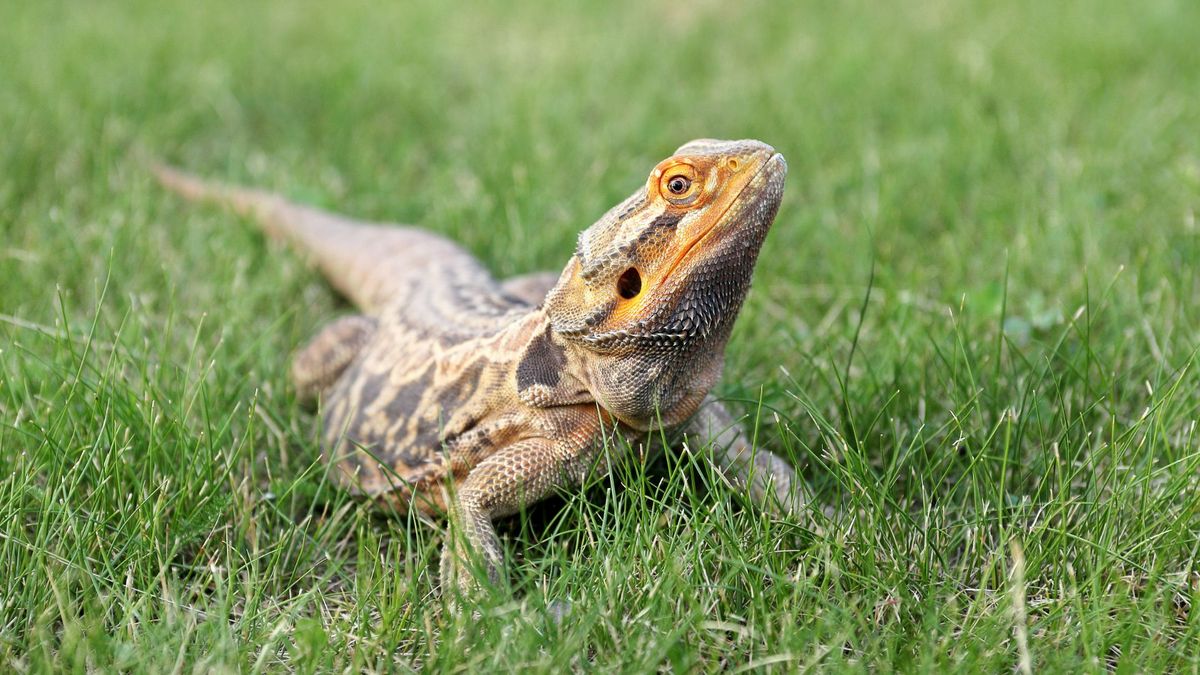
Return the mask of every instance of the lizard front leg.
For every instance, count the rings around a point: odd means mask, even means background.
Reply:
[[[748,491],[754,503],[777,513],[798,515],[807,503],[804,486],[791,466],[779,456],[761,448],[755,448],[746,437],[737,421],[719,401],[710,395],[684,429],[687,434],[698,447],[706,452],[708,460],[735,485]]]
[[[444,593],[456,583],[462,593],[469,593],[475,586],[475,579],[464,566],[469,566],[473,557],[478,558],[489,581],[494,584],[499,581],[503,565],[502,548],[492,522],[496,518],[515,514],[522,508],[544,498],[557,488],[578,484],[586,473],[592,454],[587,448],[574,448],[567,444],[540,438],[521,440],[490,456],[472,469],[464,481],[458,484],[450,512],[450,531],[443,547],[441,563],[441,582]]]

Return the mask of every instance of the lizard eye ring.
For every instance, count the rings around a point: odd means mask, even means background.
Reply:
[[[691,165],[680,163],[663,171],[659,186],[660,195],[676,206],[687,206],[693,203],[699,195],[700,187],[697,181],[696,171]]]

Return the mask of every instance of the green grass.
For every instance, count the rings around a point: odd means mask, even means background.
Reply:
[[[0,670],[468,670],[957,669],[1074,671],[1200,669],[1200,642],[1200,227],[1200,5],[1194,2],[844,3],[517,3],[72,3],[6,2],[0,32]],[[311,419],[286,387],[287,354],[344,307],[315,274],[226,212],[186,206],[155,187],[137,157],[147,151],[213,176],[264,186],[357,216],[419,223],[463,241],[501,276],[564,265],[577,235],[682,141],[699,137],[757,137],[778,147],[790,161],[789,189],[731,344],[721,395],[750,416],[763,445],[794,459],[822,508],[803,527],[762,516],[686,454],[620,463],[614,475],[503,523],[513,589],[481,600],[478,617],[450,615],[435,594],[438,529],[375,514],[322,481]],[[547,618],[546,603],[568,597],[574,610],[560,626]]]

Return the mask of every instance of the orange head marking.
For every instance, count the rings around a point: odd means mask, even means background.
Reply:
[[[624,236],[629,265],[616,278],[618,300],[603,326],[615,329],[645,317],[649,305],[657,302],[655,291],[663,288],[691,262],[702,262],[704,247],[709,243],[708,238],[725,220],[733,204],[744,196],[745,189],[756,176],[756,171],[743,171],[748,166],[761,167],[778,155],[766,145],[749,143],[733,144],[699,141],[683,146],[677,154],[659,163],[649,176],[645,192],[646,200],[637,213],[626,218],[627,227],[614,233],[609,245],[616,244]],[[663,237],[652,231],[669,224],[674,230],[674,237]]]
[[[688,358],[690,368],[698,367],[695,354],[708,351],[720,359],[724,341],[749,286],[756,256],[778,209],[787,165],[771,146],[755,141],[698,140],[686,144],[652,170],[644,185],[580,235],[575,256],[545,304],[554,332],[593,354],[615,357],[600,380],[651,382],[649,392],[615,394],[604,405],[626,422],[645,412],[650,399],[663,406],[676,390],[649,372],[620,373],[627,368],[670,368],[674,359]]]

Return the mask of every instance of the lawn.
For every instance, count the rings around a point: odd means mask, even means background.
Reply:
[[[59,2],[4,2],[0,34],[0,670],[618,670],[888,670],[1071,671],[1200,670],[1200,122],[1200,4],[1193,2],[651,2],[541,3]],[[761,444],[792,459],[817,498],[811,519],[796,523],[762,514],[686,452],[621,461],[612,475],[502,522],[511,586],[483,597],[474,613],[450,614],[435,592],[440,529],[376,513],[323,480],[312,419],[287,385],[288,354],[325,322],[349,311],[312,270],[228,212],[185,204],[155,186],[141,158],[149,155],[364,218],[417,223],[461,240],[501,276],[565,265],[577,233],[644,181],[653,164],[693,137],[762,138],[789,160],[788,190],[731,342],[719,395],[748,420]],[[561,624],[546,609],[557,599],[572,603]]]

